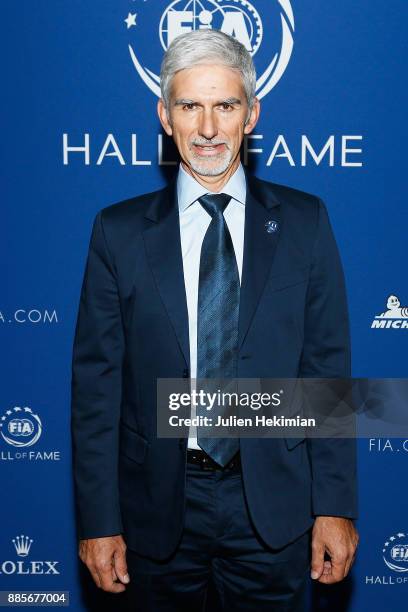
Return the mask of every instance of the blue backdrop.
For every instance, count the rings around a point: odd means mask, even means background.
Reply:
[[[163,49],[178,28],[203,27],[211,16],[214,27],[234,28],[233,35],[246,36],[262,81],[261,118],[253,137],[247,141],[247,158],[252,170],[262,178],[319,194],[326,202],[342,256],[347,282],[352,330],[353,376],[404,378],[407,374],[407,330],[399,325],[389,328],[372,328],[374,317],[385,311],[388,295],[397,295],[403,307],[408,305],[408,289],[405,270],[407,217],[404,155],[407,132],[406,111],[407,2],[371,0],[326,2],[315,0],[202,1],[190,20],[194,2],[165,0],[65,1],[25,0],[3,6],[4,106],[2,164],[5,174],[0,250],[5,278],[0,305],[1,354],[0,469],[2,495],[0,541],[0,590],[69,590],[72,610],[119,608],[119,599],[97,593],[80,574],[75,536],[70,461],[69,407],[71,349],[80,288],[93,217],[102,206],[163,186],[174,169],[175,152],[169,141],[163,137],[156,114],[157,76]],[[359,442],[360,491],[359,554],[350,579],[331,589],[315,589],[312,610],[382,611],[399,609],[404,605],[408,573],[389,568],[382,554],[395,541],[408,543],[407,494],[405,489],[408,442],[364,439]],[[187,12],[179,22],[168,13]],[[399,564],[408,570],[408,559]]]

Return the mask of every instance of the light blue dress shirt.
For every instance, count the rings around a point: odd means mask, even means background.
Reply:
[[[210,192],[184,170],[180,163],[177,180],[177,189],[180,224],[180,231],[184,278],[188,313],[190,360],[190,375],[192,379],[196,379],[197,365],[197,315],[198,293],[200,260],[201,246],[207,229],[211,221],[211,217],[198,202],[198,198]],[[246,187],[245,173],[241,163],[220,192],[231,195],[231,200],[224,211],[224,217],[231,236],[236,257],[240,280],[242,275],[245,215]],[[188,447],[198,449],[196,434],[196,428],[192,427],[189,432]],[[192,416],[196,416],[193,411]]]

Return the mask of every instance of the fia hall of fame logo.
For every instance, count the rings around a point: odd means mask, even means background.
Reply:
[[[128,16],[124,20],[128,38],[128,46],[131,60],[139,76],[148,88],[160,98],[160,65],[163,53],[177,36],[192,30],[203,29],[217,29],[232,36],[241,42],[253,57],[258,76],[256,90],[257,97],[261,99],[271,91],[282,77],[290,61],[294,44],[295,22],[290,0],[269,0],[263,3],[263,11],[247,0],[175,0],[171,2],[156,0],[139,1],[130,3]]]
[[[382,550],[383,554],[383,559],[386,565],[392,570],[400,573],[404,573],[408,572],[408,534],[405,532],[398,532],[397,534],[393,535],[385,542]]]
[[[29,407],[13,407],[12,409],[8,409],[4,414],[0,416],[0,436],[9,444],[18,448],[31,446],[35,444],[41,436],[42,430],[42,424],[39,416]]]

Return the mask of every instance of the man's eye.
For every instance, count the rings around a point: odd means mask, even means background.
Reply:
[[[230,103],[222,103],[221,106],[223,110],[228,110],[233,107],[232,106]]]
[[[187,103],[185,104],[184,104],[183,108],[189,110],[191,110],[195,107],[195,103]]]

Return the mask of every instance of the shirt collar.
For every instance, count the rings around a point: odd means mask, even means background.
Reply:
[[[179,211],[182,212],[200,197],[210,192],[188,173],[184,169],[180,162],[177,179],[177,191]],[[246,193],[246,182],[245,173],[241,162],[233,175],[229,179],[222,189],[222,193],[229,195],[240,203],[245,205]]]

